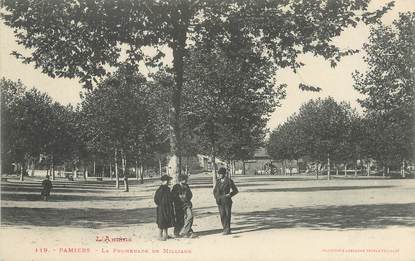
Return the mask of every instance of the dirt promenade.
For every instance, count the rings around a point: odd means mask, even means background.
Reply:
[[[305,260],[415,260],[415,180],[363,179],[352,179],[316,180],[311,177],[288,177],[274,176],[234,177],[235,182],[241,192],[234,199],[232,222],[233,234],[228,236],[221,235],[219,216],[212,194],[211,178],[207,174],[192,175],[189,182],[192,189],[195,219],[194,229],[200,237],[193,239],[173,239],[163,242],[156,240],[155,208],[153,196],[159,181],[147,180],[143,185],[131,180],[130,193],[114,189],[111,181],[97,182],[91,181],[85,182],[55,181],[51,199],[47,202],[39,200],[40,190],[40,180],[29,179],[22,183],[12,180],[1,184],[1,227],[0,260],[116,260]]]

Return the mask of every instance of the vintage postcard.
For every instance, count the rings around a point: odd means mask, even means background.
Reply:
[[[415,260],[415,0],[40,0],[2,0],[0,28],[1,144],[1,183],[0,260],[363,260]]]

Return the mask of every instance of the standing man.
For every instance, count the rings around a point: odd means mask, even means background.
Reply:
[[[193,221],[192,204],[191,200],[193,195],[188,184],[187,185],[188,176],[183,174],[178,176],[179,183],[173,186],[172,192],[175,211],[175,217],[176,219],[174,233],[176,237],[194,237],[192,227]]]
[[[45,180],[42,181],[42,185],[41,198],[46,201],[48,201],[50,194],[50,192],[52,188],[52,183],[49,179],[49,175],[46,175]]]
[[[213,191],[219,210],[221,221],[223,228],[223,235],[227,235],[231,233],[230,222],[231,224],[231,217],[232,197],[238,193],[238,190],[234,183],[231,179],[226,176],[226,169],[222,167],[218,171],[219,178],[217,181]]]

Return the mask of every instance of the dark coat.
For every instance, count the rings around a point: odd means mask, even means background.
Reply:
[[[154,201],[157,206],[157,215],[156,222],[159,228],[164,229],[175,226],[174,225],[174,215],[172,195],[169,187],[165,185],[161,185],[157,190],[154,197]]]
[[[223,182],[219,179],[217,180],[213,193],[217,204],[219,205],[223,205],[232,204],[232,200],[231,197],[232,197],[238,193],[238,190],[233,181],[234,180],[228,179],[230,178],[225,178]],[[229,194],[231,195],[228,197],[224,195]]]
[[[43,179],[42,186],[43,188],[41,192],[41,195],[48,196],[50,195],[50,192],[52,188],[52,182],[50,180],[46,179],[44,181]]]
[[[180,185],[181,184],[177,184],[173,186],[172,192],[174,204],[175,209],[181,209],[189,207],[191,208],[192,206],[191,200],[193,195],[188,184]]]

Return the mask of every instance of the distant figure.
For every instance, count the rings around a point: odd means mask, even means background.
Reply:
[[[179,183],[173,186],[172,192],[174,204],[175,212],[175,226],[174,233],[176,237],[193,237],[195,236],[192,229],[193,219],[192,204],[191,200],[193,195],[188,184],[187,183],[188,179],[188,175],[181,174],[178,179]]]
[[[159,239],[163,241],[167,240],[168,236],[168,228],[173,227],[174,225],[174,218],[173,199],[172,194],[169,187],[170,180],[173,178],[167,175],[163,175],[161,178],[161,186],[157,190],[154,197],[154,201],[157,206],[157,215],[156,220],[159,230]]]
[[[226,169],[222,167],[218,171],[219,178],[217,181],[213,191],[219,210],[221,221],[223,228],[223,235],[227,235],[231,233],[231,229],[230,225],[231,221],[231,217],[232,197],[238,193],[238,190],[234,183],[230,178],[226,177]]]
[[[42,185],[41,198],[46,201],[47,201],[50,195],[50,192],[52,188],[52,183],[49,179],[49,175],[46,175],[45,180],[43,180]]]

